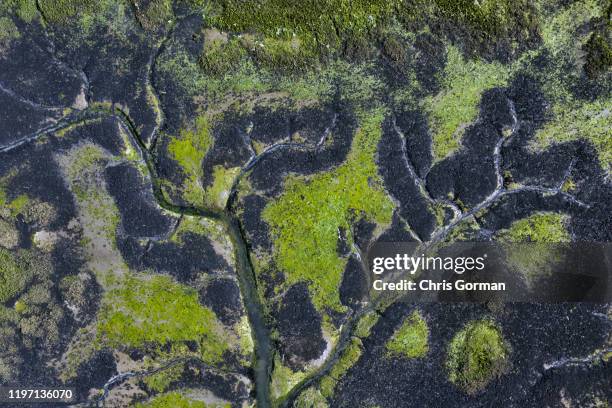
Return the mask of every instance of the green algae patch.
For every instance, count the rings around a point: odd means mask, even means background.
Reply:
[[[576,102],[565,104],[559,104],[553,107],[553,119],[536,133],[534,143],[540,150],[555,143],[561,143],[581,139],[586,140],[593,144],[598,154],[601,167],[610,174],[612,174],[612,98],[608,97],[590,102]]]
[[[181,379],[184,369],[184,364],[178,364],[171,367],[155,373],[144,378],[143,381],[147,388],[157,393],[163,392],[167,390],[171,384]]]
[[[21,19],[28,24],[38,16],[38,11],[36,5],[36,0],[3,0],[0,4],[0,14],[13,12]]]
[[[353,334],[358,337],[363,339],[367,338],[371,334],[371,330],[374,325],[379,321],[380,316],[376,311],[371,311],[366,314],[359,319],[356,326]]]
[[[451,382],[469,394],[474,394],[482,390],[494,379],[502,375],[508,367],[510,350],[503,338],[501,331],[495,323],[489,320],[480,320],[469,323],[453,337],[449,345],[446,364]]]
[[[79,14],[86,13],[92,13],[97,7],[97,2],[93,0],[55,0],[51,1],[43,1],[39,2],[40,11],[48,22],[65,24],[71,21],[71,19]]]
[[[168,146],[168,150],[172,158],[178,163],[186,177],[185,183],[183,187],[183,193],[185,200],[193,204],[202,204],[203,200],[202,176],[203,178],[202,162],[204,158],[213,144],[210,126],[208,118],[204,115],[197,117],[194,129],[181,131],[179,137],[172,138]]]
[[[320,391],[323,396],[328,398],[332,396],[335,388],[338,382],[346,373],[349,369],[357,363],[362,354],[362,344],[361,340],[357,338],[353,338],[350,343],[343,352],[338,361],[333,367],[327,376],[322,379],[320,383]]]
[[[568,216],[559,213],[546,212],[537,213],[526,218],[514,221],[507,230],[502,230],[497,233],[496,238],[505,244],[506,258],[509,265],[523,276],[528,287],[532,287],[538,279],[550,276],[553,270],[562,259],[565,251],[563,245],[556,245],[570,242],[571,238],[566,226],[568,222]]]
[[[181,244],[183,243],[183,236],[188,233],[209,237],[214,242],[218,242],[222,243],[226,246],[232,247],[231,241],[223,225],[219,222],[208,218],[184,215],[176,230],[169,240]]]
[[[287,286],[297,282],[307,282],[314,306],[321,310],[326,307],[336,310],[344,310],[340,302],[338,291],[346,261],[338,257],[336,250],[339,228],[349,232],[351,223],[361,218],[384,225],[390,224],[394,204],[385,191],[375,163],[376,147],[381,135],[382,110],[364,117],[360,128],[356,133],[346,162],[333,170],[310,177],[290,176],[286,179],[284,193],[264,209],[263,218],[270,225],[274,243],[274,257],[279,268],[284,272]],[[348,236],[350,243],[353,238]]]
[[[143,403],[137,403],[134,408],[230,408],[231,404],[228,403],[224,404],[218,404],[216,403],[208,404],[202,401],[194,400],[184,396],[177,392],[171,392],[154,397],[150,401]]]
[[[17,28],[11,19],[7,17],[0,17],[0,51],[6,48],[10,45],[11,41],[20,37],[20,34]]]
[[[391,338],[386,344],[386,349],[389,355],[410,358],[416,358],[423,357],[428,353],[429,349],[428,341],[429,335],[429,330],[427,323],[423,317],[418,311],[414,311],[402,324],[396,331]]]
[[[442,89],[436,96],[427,98],[424,102],[425,108],[429,115],[429,122],[433,137],[433,154],[435,160],[441,160],[456,151],[460,146],[460,142],[466,127],[477,118],[482,93],[486,90],[491,88],[505,85],[509,75],[508,68],[497,62],[490,63],[480,60],[466,60],[455,46],[447,46],[447,60],[442,79]]]
[[[151,276],[141,275],[127,275],[118,287],[112,289],[107,293],[100,314],[98,330],[104,342],[114,347],[138,347],[151,346],[160,348],[169,345],[177,352],[181,352],[180,346],[186,342],[194,342],[198,345],[200,357],[204,361],[211,364],[219,364],[222,360],[222,355],[228,348],[224,329],[212,311],[199,303],[197,291],[175,282],[170,277],[162,275]]]
[[[172,6],[172,0],[152,0],[147,3],[131,0],[135,7],[137,17],[140,23],[145,29],[152,30],[164,25],[170,22],[174,18],[174,14]]]
[[[12,252],[0,247],[0,303],[5,303],[14,298],[24,290],[33,277],[32,273],[28,269],[24,257],[16,257]]]
[[[538,213],[520,220],[514,221],[508,229],[500,232],[498,235],[502,240],[509,242],[530,242],[555,243],[570,242],[570,237],[565,225],[567,224],[567,216],[558,213],[546,212]]]
[[[299,383],[306,378],[306,373],[301,371],[295,372],[290,368],[283,365],[278,355],[276,355],[274,359],[273,371],[272,371],[270,383],[270,392],[272,400],[280,400],[285,396]]]
[[[19,195],[12,200],[9,199],[3,189],[0,186],[0,210],[4,210],[3,213],[8,212],[13,218],[20,214],[24,215],[25,211],[28,207],[30,203],[30,200],[28,196],[24,194]]]
[[[212,185],[206,188],[204,199],[208,206],[219,208],[225,208],[234,182],[240,171],[240,167],[227,168],[218,165],[213,167],[213,181]]]
[[[202,163],[208,152],[214,144],[211,127],[209,119],[204,115],[197,117],[194,129],[181,131],[178,137],[171,139],[168,145],[169,156],[178,163],[186,177],[181,189],[184,200],[193,205],[208,208],[224,208],[228,200],[231,188],[240,171],[239,167],[228,168],[218,165],[213,167],[212,184],[206,188],[202,185],[204,176]]]
[[[547,57],[547,65],[543,67],[539,63],[527,64],[527,72],[541,82],[543,92],[550,105],[549,121],[540,128],[530,146],[538,150],[544,150],[553,144],[581,139],[589,141],[596,149],[602,168],[611,175],[612,169],[612,132],[609,119],[612,100],[607,92],[603,92],[601,96],[587,100],[575,97],[575,90],[589,81],[588,75],[593,75],[601,67],[592,60],[593,52],[605,53],[606,49],[592,50],[598,43],[598,31],[590,32],[583,28],[595,25],[597,20],[606,20],[607,13],[602,2],[595,0],[581,0],[560,8],[548,16],[542,25],[543,47],[533,54],[534,61],[541,56]],[[603,59],[599,63],[605,63],[606,56],[600,55]]]
[[[328,408],[329,406],[328,402],[322,395],[320,391],[313,387],[311,387],[304,391],[303,391],[295,401],[293,407],[296,408]]]

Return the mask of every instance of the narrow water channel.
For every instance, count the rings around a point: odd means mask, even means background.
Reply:
[[[234,247],[236,263],[236,271],[242,297],[251,328],[254,343],[255,357],[253,368],[257,406],[259,408],[271,408],[270,392],[269,388],[272,359],[272,350],[269,330],[266,324],[264,310],[259,298],[254,271],[249,256],[244,235],[241,229],[237,217],[228,210],[215,211],[210,209],[178,206],[166,201],[162,193],[159,179],[157,177],[152,155],[144,143],[127,115],[121,111],[109,112],[119,119],[138,146],[146,163],[152,183],[155,199],[161,207],[173,213],[210,218],[222,223],[226,229]]]

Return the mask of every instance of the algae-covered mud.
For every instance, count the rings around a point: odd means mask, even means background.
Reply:
[[[562,243],[612,241],[612,6],[605,0],[556,1],[288,0],[0,0],[0,385],[17,389],[72,389],[74,407],[444,407],[448,406],[609,407],[612,309],[603,303],[434,303],[410,304],[372,295],[367,253],[375,242],[414,242],[425,247],[456,241]],[[513,258],[521,280],[529,288],[545,277],[554,252]],[[6,400],[0,395],[0,406],[52,406],[58,403]]]

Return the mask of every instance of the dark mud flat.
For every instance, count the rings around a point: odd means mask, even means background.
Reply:
[[[593,396],[604,399],[609,396],[606,383],[610,370],[607,362],[596,363],[592,369],[587,368],[589,355],[605,338],[609,332],[609,323],[597,315],[603,310],[601,306],[510,304],[494,314],[482,306],[442,305],[397,305],[386,310],[365,341],[363,354],[338,385],[334,406],[347,407],[364,402],[373,406],[403,407],[407,404],[418,407],[437,406],[454,406],[477,407],[503,402],[504,406],[543,406],[556,404],[561,393],[567,393],[567,398],[593,401]],[[512,365],[507,374],[491,383],[486,390],[475,395],[467,395],[448,382],[445,360],[451,338],[469,320],[494,317],[510,346]],[[384,345],[405,316],[416,309],[428,320],[431,341],[427,356],[417,359],[396,359],[388,356]],[[571,356],[585,357],[585,362],[572,365]],[[570,373],[582,373],[576,382],[570,380]],[[571,382],[564,390],[563,380]]]

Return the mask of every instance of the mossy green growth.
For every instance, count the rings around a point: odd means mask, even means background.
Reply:
[[[243,363],[247,366],[251,364],[251,360],[253,357],[255,346],[253,339],[252,330],[248,318],[245,314],[234,326],[234,330],[238,337],[238,343],[239,351],[243,358]]]
[[[567,103],[561,103],[553,106],[553,119],[537,132],[535,138],[535,147],[542,149],[556,143],[561,143],[581,139],[591,142],[597,151],[600,163],[603,169],[612,174],[612,115],[611,111],[612,103],[612,97],[604,97],[592,102],[574,101]]]
[[[236,178],[240,172],[240,167],[226,168],[217,164],[213,169],[213,181],[212,185],[206,188],[204,198],[206,204],[210,207],[222,209],[225,208],[231,189]]]
[[[211,20],[215,26],[229,31],[253,33],[276,39],[291,39],[295,37],[305,49],[320,52],[325,50],[338,51],[345,42],[359,43],[370,35],[378,27],[382,26],[392,15],[398,1],[370,0],[309,0],[298,2],[283,0],[259,0],[247,2],[236,0],[222,0],[219,13]]]
[[[532,287],[539,278],[549,276],[555,267],[562,258],[565,251],[562,245],[553,245],[570,242],[571,238],[566,227],[568,217],[562,214],[547,212],[535,214],[529,217],[513,222],[508,229],[498,232],[497,239],[504,243],[508,263],[515,268],[523,275],[528,286]]]
[[[184,342],[195,342],[199,347],[199,355],[206,363],[215,364],[222,362],[222,355],[228,348],[223,327],[212,311],[199,303],[197,292],[189,287],[174,282],[170,277],[163,275],[129,275],[125,276],[119,286],[107,292],[100,314],[98,329],[103,342],[112,346],[135,347],[151,346],[162,348],[167,345],[175,347],[177,351]]]
[[[8,205],[14,215],[22,213],[25,210],[29,203],[29,199],[27,195],[23,194],[22,194],[18,196]]]
[[[278,355],[276,355],[274,359],[274,366],[271,377],[270,390],[272,400],[280,401],[292,389],[306,377],[306,373],[301,371],[294,372],[292,369],[283,365]]]
[[[0,17],[0,51],[8,46],[12,40],[20,37],[20,33],[10,17]]]
[[[572,192],[576,190],[576,184],[572,178],[570,177],[564,182],[561,188],[562,191],[565,192]]]
[[[152,0],[146,3],[132,0],[135,6],[138,18],[143,27],[147,29],[154,29],[160,26],[170,23],[174,16],[172,5],[172,0]]]
[[[0,248],[0,303],[5,303],[16,297],[20,293],[21,293],[32,279],[32,275],[28,270],[22,259],[15,257],[13,253],[3,248]]]
[[[178,364],[176,365],[161,371],[145,377],[143,381],[148,388],[156,393],[165,392],[172,383],[177,381],[181,378],[184,368],[184,364]]]
[[[14,217],[25,212],[27,208],[30,203],[30,198],[25,194],[21,194],[16,197],[11,201],[4,190],[0,184],[0,211],[4,212],[6,217],[9,214]]]
[[[516,243],[525,242],[556,243],[570,242],[570,237],[566,228],[567,216],[558,213],[548,212],[543,212],[534,214],[526,218],[520,220],[514,221],[508,229],[498,233],[498,238],[503,241]]]
[[[182,244],[184,234],[190,233],[207,237],[213,241],[223,244],[226,247],[232,247],[231,241],[224,226],[220,222],[207,218],[184,215],[180,223],[175,232],[170,239],[173,242]]]
[[[69,22],[71,18],[75,17],[78,13],[92,12],[96,6],[97,1],[91,0],[51,0],[49,1],[43,1],[39,2],[40,10],[47,21],[54,23],[65,23]]]
[[[200,58],[199,62],[206,74],[213,76],[223,76],[233,71],[239,67],[242,61],[248,58],[248,54],[242,45],[238,37],[234,37],[228,40],[222,37],[205,43],[204,50]]]
[[[194,400],[186,397],[177,392],[171,392],[157,396],[145,403],[137,403],[134,408],[230,408],[231,404],[228,403],[224,404],[208,404],[202,401]]]
[[[507,369],[509,362],[510,349],[504,340],[500,329],[494,322],[485,319],[477,321],[470,322],[454,336],[449,345],[446,366],[449,372],[449,378],[451,382],[470,394],[474,394],[484,389],[490,381],[499,376]]]
[[[209,120],[205,115],[201,115],[196,120],[194,129],[181,131],[179,137],[171,139],[168,146],[168,150],[171,156],[180,166],[186,177],[183,193],[185,200],[196,205],[203,205],[204,193],[201,182],[203,174],[202,161],[213,144]]]
[[[277,265],[284,273],[287,285],[299,282],[306,282],[315,306],[321,311],[326,307],[336,310],[344,310],[339,298],[338,290],[346,260],[339,258],[336,251],[339,228],[349,231],[351,223],[361,218],[384,225],[390,224],[394,204],[385,191],[375,163],[376,147],[381,135],[383,112],[379,110],[363,116],[360,129],[356,133],[346,162],[333,170],[310,177],[291,176],[286,179],[284,193],[264,209],[263,218],[270,226],[274,242],[274,255]]]
[[[433,136],[433,154],[435,160],[441,160],[457,150],[466,127],[477,118],[482,93],[486,90],[491,88],[505,85],[509,75],[508,67],[496,62],[489,63],[482,60],[468,60],[464,58],[456,47],[449,45],[447,49],[447,60],[444,72],[441,79],[442,89],[437,95],[427,98],[424,102],[425,108],[428,113],[430,126]]]
[[[349,369],[356,364],[362,354],[362,344],[361,340],[357,338],[353,338],[350,343],[343,352],[339,359],[332,368],[328,375],[323,378],[320,383],[320,389],[322,396],[329,398],[333,396],[333,393],[338,381],[344,376]]]
[[[321,392],[317,389],[313,387],[309,387],[307,390],[303,391],[295,401],[293,407],[296,408],[328,408],[329,405],[326,399],[322,396]]]
[[[172,53],[162,53],[155,63],[158,71],[163,78],[176,84],[180,91],[189,96],[194,96],[202,93],[207,88],[207,79],[202,71],[200,66],[197,61],[191,58],[185,51],[180,50]]]
[[[427,323],[419,311],[415,310],[401,325],[386,344],[386,349],[389,355],[410,358],[415,358],[424,357],[429,350],[428,340],[429,336],[429,329]]]
[[[38,11],[36,5],[36,0],[3,0],[0,4],[0,14],[7,13],[14,13],[25,22],[29,23],[38,16]]]
[[[360,318],[356,326],[353,334],[358,337],[363,339],[369,337],[372,327],[379,321],[380,315],[374,311],[371,311],[366,314]]]

